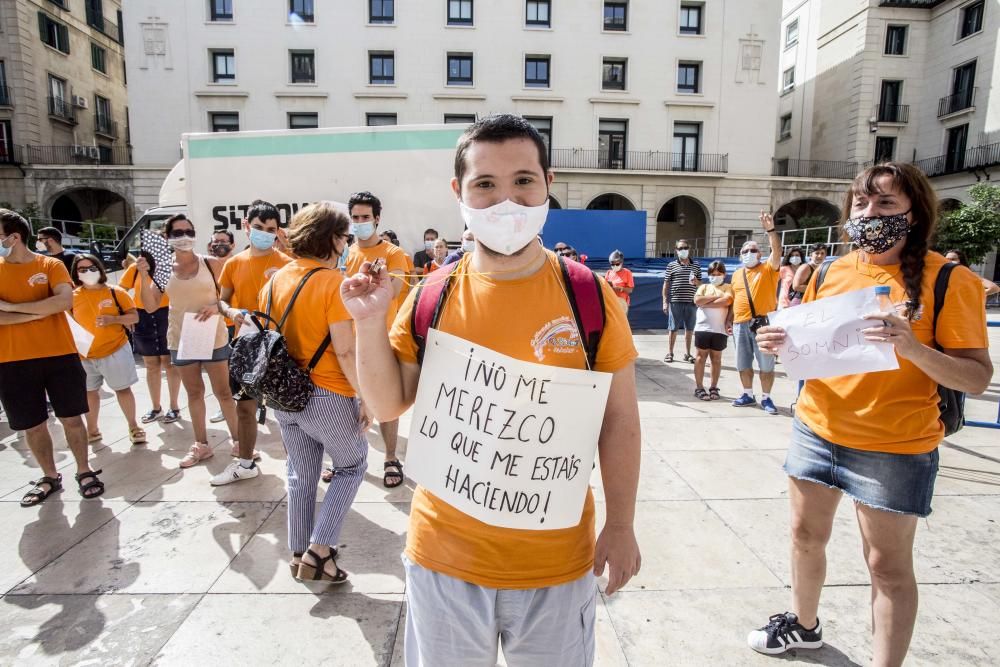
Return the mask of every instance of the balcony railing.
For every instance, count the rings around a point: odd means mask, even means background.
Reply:
[[[108,37],[120,43],[122,42],[122,36],[118,25],[104,17],[103,15],[92,10],[88,4],[87,9],[87,24],[101,32]]]
[[[908,123],[909,105],[898,105],[880,104],[877,109],[877,118],[878,122],[893,123]]]
[[[684,171],[710,173],[728,173],[728,154],[676,153],[653,151],[638,151],[612,152],[605,150],[567,149],[552,149],[551,154],[551,165],[556,168],[601,169],[651,171]]]
[[[1000,164],[1000,142],[982,146],[970,148],[916,161],[914,164],[926,173],[928,177],[940,176],[968,170],[995,166]]]
[[[772,158],[772,176],[797,177],[810,178],[853,179],[865,166],[855,162],[841,161],[804,160],[788,158]]]
[[[95,133],[113,139],[117,139],[118,135],[118,123],[108,116],[95,115]]]
[[[0,143],[0,164],[19,164],[23,163],[23,147],[16,145],[12,145],[4,143]]]
[[[72,104],[68,101],[59,97],[48,97],[48,111],[49,115],[73,124],[77,123],[75,110]]]
[[[13,106],[12,96],[10,89],[7,85],[0,85],[0,107],[8,107]]]
[[[123,166],[132,164],[131,145],[108,146],[79,145],[63,146],[28,146],[15,146],[15,155],[20,155],[22,163],[38,165],[98,165]]]
[[[962,111],[973,107],[975,103],[975,99],[978,88],[962,90],[955,94],[940,98],[939,102],[938,113],[939,118],[944,116]]]

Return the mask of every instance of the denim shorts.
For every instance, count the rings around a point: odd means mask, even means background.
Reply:
[[[220,348],[214,349],[211,359],[206,360],[178,359],[178,350],[170,350],[171,362],[172,366],[179,367],[199,363],[207,363],[223,361],[227,361],[230,357],[231,349],[228,343]]]
[[[814,482],[839,489],[857,502],[879,510],[925,517],[931,513],[931,503],[938,467],[939,455],[937,449],[923,454],[898,454],[855,449],[834,444],[820,437],[796,417],[784,467],[788,475],[796,479]]]
[[[669,305],[668,330],[673,331],[677,331],[683,329],[687,332],[693,331],[696,323],[697,306],[692,302],[688,303],[671,301]]]
[[[762,352],[757,345],[755,334],[750,331],[750,321],[738,323],[733,324],[733,335],[737,360],[737,370],[752,370],[754,357],[756,359],[760,372],[774,372],[776,356]]]

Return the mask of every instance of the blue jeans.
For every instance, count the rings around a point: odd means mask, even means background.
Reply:
[[[774,372],[776,357],[761,351],[758,346],[754,334],[750,330],[750,321],[738,323],[734,323],[733,332],[737,361],[737,371],[752,370],[754,357],[756,359],[760,372]]]

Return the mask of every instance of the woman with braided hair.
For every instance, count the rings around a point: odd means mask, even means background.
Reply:
[[[906,655],[916,616],[918,594],[911,555],[918,518],[929,515],[938,463],[938,447],[946,431],[940,418],[938,384],[973,395],[985,391],[992,375],[986,332],[983,289],[977,277],[964,266],[951,271],[946,296],[935,321],[934,287],[939,272],[949,261],[929,248],[937,222],[937,201],[927,177],[913,165],[892,162],[869,167],[852,182],[845,199],[843,233],[857,248],[831,264],[819,288],[816,273],[810,281],[803,302],[875,286],[888,286],[894,310],[864,315],[872,325],[862,330],[866,340],[892,343],[900,365],[897,370],[807,380],[799,398],[785,464],[791,507],[792,610],[771,616],[768,623],[748,636],[750,646],[761,653],[778,654],[793,648],[822,647],[822,629],[817,613],[826,571],[826,550],[839,500],[846,493],[854,502],[872,587],[873,666],[900,666]],[[757,341],[762,350],[776,354],[786,338],[782,328],[767,325],[758,330]]]

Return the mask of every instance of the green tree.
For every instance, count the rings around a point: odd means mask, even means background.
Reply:
[[[797,220],[798,229],[807,229],[805,240],[805,244],[824,243],[828,242],[828,232],[827,228],[837,224],[837,220],[831,220],[828,216],[817,214],[808,214],[801,217]],[[833,241],[836,241],[837,234],[835,232]]]
[[[936,246],[940,251],[945,252],[950,249],[957,249],[963,252],[970,264],[978,264],[1000,243],[1000,186],[980,182],[969,189],[971,202],[943,215],[939,227]]]

